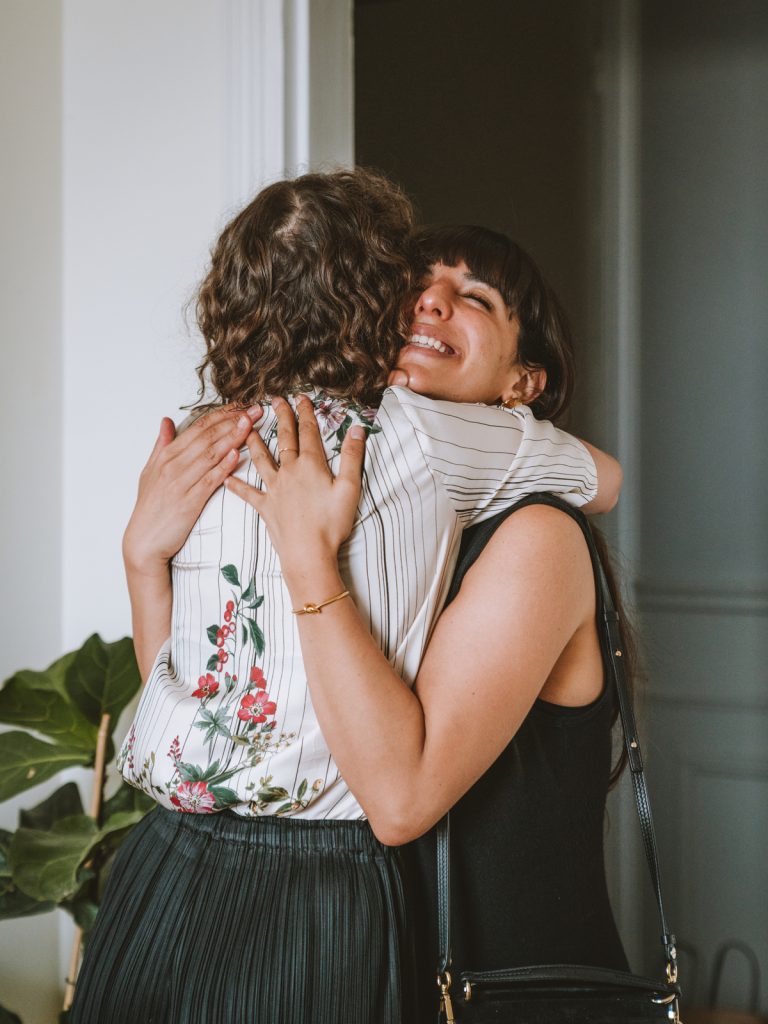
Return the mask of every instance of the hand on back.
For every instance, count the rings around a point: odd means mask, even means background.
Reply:
[[[237,466],[239,448],[243,445],[263,410],[258,405],[244,411],[230,405],[216,409],[201,417],[177,436],[173,422],[164,416],[153,450],[140,476],[137,501],[123,538],[123,554],[127,569],[146,575],[167,575],[168,562],[182,546],[207,500]]]
[[[278,421],[278,460],[274,460],[261,437],[253,431],[246,442],[265,489],[258,489],[233,476],[226,480],[226,487],[250,504],[264,520],[275,548],[280,556],[283,574],[301,570],[309,560],[329,560],[335,564],[339,547],[351,532],[359,500],[365,447],[365,430],[361,427],[351,427],[344,438],[338,474],[334,476],[330,469],[311,400],[299,395],[296,404],[296,415],[286,399],[274,398],[272,405]]]

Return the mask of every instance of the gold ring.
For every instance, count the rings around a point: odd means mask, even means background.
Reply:
[[[293,452],[298,455],[299,453],[298,449],[294,449],[289,447],[286,447],[278,449],[278,458],[284,452],[289,452],[287,451]]]

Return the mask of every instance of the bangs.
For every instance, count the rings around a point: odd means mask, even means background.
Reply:
[[[416,235],[416,248],[420,270],[426,274],[430,266],[438,262],[451,267],[464,262],[474,278],[495,289],[501,294],[512,316],[516,313],[520,304],[524,273],[520,248],[507,236],[483,227],[468,225],[421,228]]]

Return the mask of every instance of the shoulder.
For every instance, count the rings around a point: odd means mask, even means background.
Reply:
[[[533,504],[517,510],[506,517],[490,537],[468,572],[462,587],[489,589],[503,601],[511,597],[513,591],[521,590],[528,594],[550,594],[556,586],[563,594],[581,591],[593,578],[590,554],[580,526],[567,512],[542,504]]]

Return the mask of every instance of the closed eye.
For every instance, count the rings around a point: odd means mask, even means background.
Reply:
[[[494,308],[491,302],[483,296],[475,293],[468,293],[464,297],[475,301],[490,312]]]

